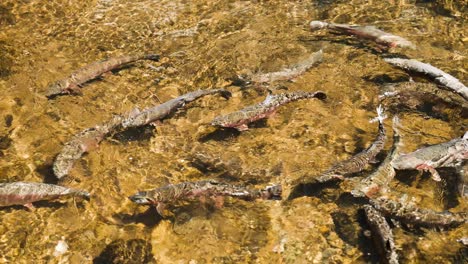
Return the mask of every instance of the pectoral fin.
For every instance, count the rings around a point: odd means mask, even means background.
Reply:
[[[422,164],[415,167],[417,168],[415,169],[420,170],[427,171],[431,173],[432,177],[433,180],[438,182],[441,181],[441,178],[439,174],[435,168],[429,165],[425,164]]]
[[[249,125],[243,124],[235,127],[238,131],[245,131],[249,129],[248,126]]]

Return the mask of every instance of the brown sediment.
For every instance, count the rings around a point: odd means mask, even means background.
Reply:
[[[383,263],[395,264],[399,263],[392,231],[385,218],[374,208],[370,205],[364,205],[364,210],[366,217],[367,222],[371,229],[372,234],[372,238],[379,252],[381,259]]]
[[[443,212],[437,212],[432,210],[420,208],[408,203],[400,202],[383,197],[369,200],[372,205],[386,216],[400,221],[406,224],[410,224],[427,227],[449,227],[456,226],[467,223],[468,219],[468,214],[464,212],[457,213]]]
[[[112,70],[120,68],[125,65],[139,60],[159,60],[159,55],[153,54],[148,54],[144,55],[126,55],[118,57],[110,58],[106,60],[92,63],[74,72],[68,77],[55,82],[49,85],[47,89],[46,95],[49,99],[59,95],[70,94],[74,93],[79,95],[81,86],[85,83],[98,77],[104,73],[108,72]]]
[[[11,183],[0,183],[0,206],[23,205],[29,204],[33,202],[44,200],[50,200],[58,198],[62,196],[81,196],[89,199],[89,193],[80,190],[72,189],[56,185],[50,184],[30,182],[15,182]]]

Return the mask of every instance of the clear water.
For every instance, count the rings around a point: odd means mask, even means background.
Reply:
[[[309,195],[289,201],[264,201],[250,202],[228,199],[222,209],[197,203],[175,207],[171,218],[161,219],[154,210],[133,205],[127,197],[139,190],[175,183],[218,177],[253,186],[263,186],[270,183],[288,183],[304,174],[318,174],[336,162],[345,159],[369,145],[377,133],[377,125],[369,123],[378,104],[379,80],[409,80],[407,74],[386,64],[375,50],[352,38],[308,31],[307,25],[310,20],[324,20],[339,23],[371,24],[417,43],[417,50],[395,50],[396,53],[427,62],[448,72],[467,84],[467,58],[466,3],[459,1],[222,1],[89,0],[79,1],[1,0],[0,5],[0,177],[1,182],[23,181],[53,182],[51,163],[65,142],[81,130],[107,120],[114,114],[125,113],[136,107],[151,106],[196,89],[228,86],[234,96],[229,102],[217,96],[208,96],[193,103],[160,124],[104,141],[99,148],[80,159],[71,173],[75,179],[69,186],[89,190],[93,195],[92,201],[40,202],[35,213],[17,207],[0,210],[0,263],[89,263],[113,259],[115,263],[140,263],[148,261],[162,263],[363,263],[377,260],[371,242],[363,234],[362,215],[354,201],[347,198],[338,187],[311,191]],[[263,100],[265,91],[229,86],[229,78],[241,74],[276,71],[300,61],[319,49],[324,50],[324,61],[293,82],[284,84],[289,90],[326,91],[328,101],[308,100],[296,102],[281,107],[273,117],[240,134],[232,131],[215,131],[207,125],[214,117]],[[465,225],[448,231],[418,230],[395,227],[394,232],[400,257],[404,263],[447,263],[463,260],[463,250],[455,239],[468,236],[468,231]],[[48,84],[91,62],[114,56],[141,52],[163,54],[161,62],[141,62],[86,85],[80,97],[65,96],[49,101],[43,96]],[[417,113],[402,113],[404,151],[411,151],[423,145],[439,143],[462,135],[467,129],[468,121],[454,114],[449,120],[433,119]],[[437,187],[428,175],[398,176],[393,185],[396,190],[405,192],[423,207],[441,210],[448,208],[437,197]],[[217,169],[205,170],[194,165],[197,155],[212,157],[225,164]],[[467,201],[456,196],[451,211],[466,211]],[[54,256],[55,247],[63,238],[69,249],[63,254]]]

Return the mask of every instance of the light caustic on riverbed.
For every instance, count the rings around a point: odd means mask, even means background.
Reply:
[[[466,18],[462,1],[433,1],[429,3],[351,1],[344,3],[329,1],[288,2],[284,1],[198,1],[192,4],[181,1],[124,0],[50,1],[21,1],[5,0],[0,3],[0,176],[2,182],[55,182],[51,164],[66,142],[85,129],[109,121],[115,115],[158,104],[197,89],[227,88],[234,95],[228,101],[217,96],[202,97],[155,126],[131,129],[104,140],[98,148],[78,160],[70,173],[73,179],[67,187],[91,192],[91,201],[38,202],[34,213],[14,207],[0,210],[0,262],[26,263],[31,259],[77,263],[118,261],[124,256],[137,262],[243,263],[257,261],[261,263],[364,262],[376,257],[371,240],[363,236],[370,227],[360,221],[358,206],[338,187],[305,189],[305,195],[286,202],[227,199],[220,210],[211,204],[187,203],[174,209],[172,218],[161,219],[154,208],[137,207],[127,198],[135,192],[183,182],[219,178],[237,185],[263,187],[275,182],[285,186],[305,175],[316,175],[370,146],[377,133],[377,126],[367,121],[375,116],[383,83],[409,81],[410,73],[389,65],[382,57],[407,57],[438,67],[466,84],[466,39],[463,35]],[[210,123],[214,118],[261,102],[269,93],[260,85],[228,85],[239,76],[255,76],[290,68],[321,49],[324,59],[293,80],[279,80],[266,87],[276,94],[297,91],[323,91],[327,96],[326,101],[310,100],[295,101],[280,107],[272,117],[249,124],[249,131],[213,130]],[[433,106],[411,99],[412,106],[399,107],[393,98],[387,98],[387,115],[401,110],[401,153],[409,153],[423,146],[446,142],[465,134],[467,121],[462,107],[443,108],[456,102],[451,95],[448,103],[438,99]],[[446,262],[463,259],[463,247],[455,241],[467,236],[466,224],[441,233],[427,228],[423,235],[395,227],[393,231],[399,261]],[[160,61],[136,61],[136,67],[126,67],[86,84],[80,96],[62,96],[49,100],[45,97],[48,85],[67,76],[88,63],[122,55],[161,54]],[[462,212],[467,210],[466,200],[440,189],[440,183],[431,180],[429,174],[397,172],[389,188],[412,197],[411,203],[436,211]],[[312,20],[338,24],[371,25],[407,40],[418,47],[414,50],[391,46],[389,52],[369,40],[323,31],[310,31],[309,24]],[[456,172],[450,168],[438,172],[447,178],[447,190],[456,189]],[[411,74],[414,81],[427,83],[431,78]],[[370,165],[359,177],[366,177],[376,165]],[[54,254],[64,240],[68,250]],[[400,91],[400,98],[410,98],[407,91]],[[390,118],[384,121],[388,131],[391,124]],[[392,146],[388,139],[385,150]],[[440,90],[440,97],[449,90]]]

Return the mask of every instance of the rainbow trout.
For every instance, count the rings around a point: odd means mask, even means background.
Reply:
[[[380,45],[391,47],[398,47],[414,49],[416,48],[411,42],[403,38],[383,31],[373,26],[363,26],[355,25],[339,24],[329,23],[321,21],[311,21],[309,25],[310,25],[311,30],[317,30],[321,29],[326,28],[342,33],[349,35],[353,35],[359,38],[368,39],[373,41]]]
[[[187,103],[195,100],[201,97],[212,94],[218,93],[222,96],[227,99],[231,97],[231,93],[224,89],[213,89],[209,90],[199,90],[182,95],[157,106],[148,108],[142,111],[137,109],[133,110],[128,118],[122,122],[123,128],[136,127],[146,125],[157,120],[160,120],[166,117]]]
[[[339,163],[335,165],[315,179],[315,181],[323,183],[334,179],[338,179],[343,180],[345,175],[354,173],[362,171],[370,162],[374,162],[377,155],[383,148],[385,144],[386,138],[386,131],[384,126],[383,121],[386,117],[383,112],[383,109],[380,105],[377,109],[377,119],[379,123],[379,132],[374,142],[368,148],[346,160]]]
[[[372,206],[373,206],[385,216],[398,220],[404,223],[427,227],[446,227],[457,226],[468,222],[468,214],[465,212],[456,213],[446,212],[436,212],[432,210],[419,208],[408,203],[399,202],[383,197],[368,200]]]
[[[72,94],[80,94],[82,85],[89,81],[95,79],[101,75],[112,70],[120,68],[125,65],[139,60],[153,60],[158,61],[161,56],[153,54],[146,55],[139,55],[129,56],[129,55],[111,58],[106,60],[92,63],[74,72],[68,77],[55,82],[49,85],[47,89],[46,95],[49,99],[59,95]]]
[[[210,123],[214,126],[235,128],[239,131],[244,131],[249,129],[247,124],[267,117],[274,113],[278,107],[284,104],[302,99],[319,98],[317,99],[323,100],[327,97],[325,93],[321,91],[311,92],[298,91],[296,92],[284,93],[275,95],[269,94],[263,102],[250,106],[235,112],[230,113],[226,115],[217,117]]]
[[[441,179],[439,174],[436,169],[440,167],[457,167],[462,165],[463,161],[468,159],[468,132],[466,132],[464,136],[461,138],[454,139],[450,141],[422,148],[411,153],[399,155],[390,163],[395,169],[400,170],[416,169],[419,170],[429,171],[435,181],[440,181]]]
[[[366,196],[371,198],[375,197],[382,192],[385,192],[390,182],[394,177],[396,173],[394,169],[391,164],[391,162],[395,157],[399,153],[397,149],[400,141],[400,137],[398,132],[397,127],[399,123],[397,116],[394,116],[393,121],[393,145],[391,149],[384,160],[377,169],[377,170],[356,184],[354,188],[351,192],[352,195],[356,197],[362,197]]]
[[[116,131],[124,119],[122,116],[114,116],[109,122],[86,129],[75,136],[71,141],[67,142],[55,159],[53,166],[53,170],[55,175],[59,180],[68,175],[73,166],[76,161],[81,158],[83,154],[97,148],[99,144],[107,135]]]
[[[383,263],[395,264],[399,263],[392,231],[386,220],[376,209],[369,205],[365,205],[363,206],[366,217],[367,222],[371,229],[372,234],[372,238],[378,250],[381,257]]]
[[[141,205],[154,205],[161,216],[163,216],[163,212],[166,204],[184,200],[190,200],[197,197],[209,197],[230,196],[246,200],[265,199],[280,199],[281,197],[282,190],[280,185],[270,186],[262,190],[254,189],[249,189],[245,187],[233,185],[212,180],[204,180],[206,181],[189,182],[185,182],[178,184],[172,184],[152,190],[139,192],[129,197],[130,200],[135,203]]]
[[[323,57],[323,53],[321,49],[320,51],[314,53],[310,55],[307,59],[296,64],[289,68],[282,69],[281,71],[261,74],[256,74],[251,77],[251,82],[256,83],[271,83],[277,81],[285,81],[294,79],[301,75],[318,63],[322,61]]]
[[[444,89],[440,89],[439,86],[433,83],[411,82],[402,82],[404,83],[392,84],[387,84],[382,87],[382,93],[379,97],[380,101],[385,105],[386,109],[391,109],[397,113],[404,110],[415,111],[437,118],[449,119],[449,115],[459,115],[464,119],[468,118],[468,101],[459,95]]]
[[[453,76],[429,64],[424,63],[413,59],[391,58],[385,58],[384,60],[390,64],[408,71],[418,72],[419,73],[424,74],[434,79],[438,83],[459,94],[468,101],[468,89],[466,86]]]
[[[227,90],[221,89],[214,89],[210,90],[199,90],[194,92],[190,92],[157,106],[149,108],[143,111],[133,110],[131,113],[124,116],[115,116],[109,121],[103,124],[85,130],[75,136],[71,141],[67,142],[62,150],[57,156],[53,165],[53,171],[57,178],[61,179],[67,175],[76,161],[81,158],[83,154],[98,147],[99,143],[110,134],[132,127],[142,126],[164,118],[179,108],[184,106],[185,104],[203,96],[216,93],[219,93],[226,98],[229,98],[231,94]]]
[[[23,205],[31,210],[34,209],[33,202],[44,200],[51,200],[66,196],[80,196],[89,199],[90,195],[89,193],[81,190],[73,189],[51,184],[28,182],[15,182],[13,183],[0,183],[0,207],[16,205]]]

